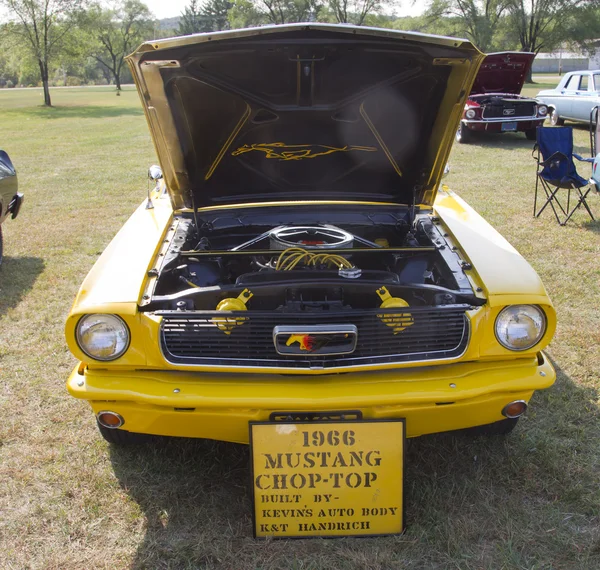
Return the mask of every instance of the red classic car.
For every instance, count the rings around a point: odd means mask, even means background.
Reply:
[[[535,99],[521,96],[520,93],[535,55],[534,53],[520,52],[501,52],[487,55],[481,66],[464,109],[463,116],[455,139],[461,143],[469,143],[475,131],[498,132],[524,132],[528,140],[536,140],[536,127],[542,125],[548,114],[548,107]]]

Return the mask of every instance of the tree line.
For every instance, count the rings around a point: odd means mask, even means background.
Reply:
[[[190,0],[180,16],[177,27],[164,30],[142,0],[114,0],[109,4],[85,0],[0,0],[6,15],[0,25],[0,87],[21,84],[43,86],[44,105],[51,106],[50,84],[111,83],[120,91],[122,82],[132,81],[124,58],[145,40],[237,28],[298,22],[350,23],[453,36],[467,37],[484,52],[501,50],[550,51],[559,46],[592,50],[600,36],[600,0],[427,0],[422,16],[414,17],[398,17],[393,14],[403,4],[401,0]],[[408,4],[417,0],[403,0]]]

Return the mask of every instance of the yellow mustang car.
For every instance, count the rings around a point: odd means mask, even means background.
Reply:
[[[101,256],[82,285],[66,323],[66,340],[78,363],[67,382],[69,394],[90,403],[103,436],[113,443],[136,443],[152,435],[193,437],[249,443],[249,422],[405,419],[407,437],[479,426],[478,433],[509,433],[525,410],[534,391],[552,385],[556,374],[542,351],[555,332],[556,313],[537,274],[517,251],[460,198],[440,185],[451,146],[483,55],[466,40],[352,26],[298,24],[172,38],[144,43],[129,60],[161,166],[150,169],[157,184]]]

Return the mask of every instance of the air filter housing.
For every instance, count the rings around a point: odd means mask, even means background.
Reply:
[[[327,250],[332,249],[349,248],[353,247],[354,235],[334,226],[284,226],[276,228],[270,232],[269,236],[270,240],[270,249],[275,250],[283,250],[293,247],[297,247],[310,250],[315,249],[323,249]]]

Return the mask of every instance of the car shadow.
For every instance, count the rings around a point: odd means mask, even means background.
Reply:
[[[580,494],[597,492],[592,477],[581,471],[583,459],[587,460],[593,473],[593,452],[599,435],[600,415],[597,405],[598,393],[594,389],[578,386],[555,364],[558,376],[556,386],[535,395],[529,411],[510,436],[474,437],[462,432],[434,435],[408,440],[405,471],[407,532],[400,543],[391,539],[327,541],[260,541],[252,539],[252,509],[249,466],[250,459],[248,446],[202,440],[158,438],[157,442],[138,447],[109,446],[110,458],[120,486],[139,507],[145,520],[145,534],[131,567],[136,569],[157,568],[322,568],[317,562],[328,557],[330,562],[347,553],[348,549],[359,548],[365,560],[375,560],[388,546],[393,551],[420,542],[425,528],[434,529],[441,542],[428,544],[433,553],[443,555],[456,525],[470,525],[478,536],[456,535],[465,542],[456,544],[455,548],[474,549],[492,520],[514,537],[538,535],[550,549],[555,548],[558,568],[561,556],[560,545],[552,547],[555,536],[542,534],[556,522],[553,517],[581,511]],[[391,540],[385,549],[380,541]]]
[[[43,259],[36,257],[20,257],[4,256],[0,269],[0,317],[11,309],[18,305],[32,287],[37,279],[44,269],[45,263]]]
[[[477,146],[483,148],[502,149],[506,150],[525,149],[533,152],[536,143],[525,138],[524,133],[496,133],[474,132],[471,140],[467,144],[459,146]],[[590,145],[578,145],[574,144],[573,151],[585,158],[590,156]],[[573,125],[574,130],[581,130],[588,131],[587,125]],[[576,167],[582,168],[582,163],[575,161]],[[537,153],[533,153],[534,159]]]
[[[527,139],[523,133],[485,133],[473,132],[471,140],[466,145],[459,145],[464,147],[475,146],[486,148],[509,149],[525,149],[532,150],[535,142]]]

